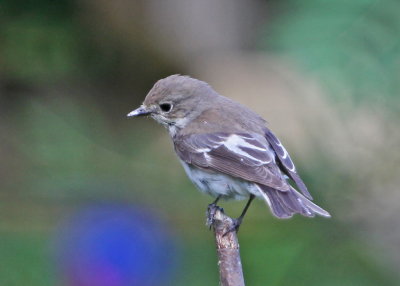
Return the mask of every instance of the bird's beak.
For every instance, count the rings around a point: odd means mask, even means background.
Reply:
[[[143,105],[138,108],[134,110],[127,114],[128,117],[132,117],[148,115],[151,113],[151,110],[150,110]]]

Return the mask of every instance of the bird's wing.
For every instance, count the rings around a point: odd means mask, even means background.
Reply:
[[[308,190],[306,186],[300,177],[297,172],[294,164],[290,157],[289,153],[287,151],[278,138],[268,129],[265,130],[265,136],[278,158],[278,162],[280,163],[281,170],[293,180],[303,194],[303,195],[312,200],[312,197]]]
[[[227,133],[208,133],[204,134],[196,134],[181,136],[174,140],[176,154],[185,162],[201,168],[209,169],[217,171],[248,181],[254,182],[282,191],[286,191],[291,190],[289,186],[275,161],[275,152],[264,137],[256,135],[240,133],[235,134]]]

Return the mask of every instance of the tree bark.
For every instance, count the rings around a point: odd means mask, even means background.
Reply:
[[[215,237],[219,271],[220,277],[220,286],[245,286],[244,280],[238,242],[237,234],[235,230],[228,232],[230,230],[234,228],[234,220],[225,214],[224,215],[223,209],[215,205],[210,205],[207,212],[207,225],[213,228],[213,230]]]

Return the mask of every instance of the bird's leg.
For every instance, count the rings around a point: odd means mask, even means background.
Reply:
[[[207,212],[207,219],[206,224],[211,230],[211,226],[213,222],[214,218],[214,216],[218,207],[216,205],[221,197],[221,195],[218,195],[216,199],[210,204],[208,205]]]
[[[208,206],[215,206],[217,204],[221,197],[221,195],[216,196],[218,197]]]
[[[228,230],[227,230],[223,236],[224,236],[229,233],[229,232],[234,231],[238,232],[239,228],[248,209],[251,204],[251,203],[255,197],[255,195],[251,194],[250,195],[249,199],[244,208],[240,216],[236,219],[234,219],[234,223],[232,227]]]

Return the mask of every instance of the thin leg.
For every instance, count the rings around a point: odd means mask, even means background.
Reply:
[[[251,194],[248,201],[245,206],[240,216],[236,219],[235,218],[234,226],[226,232],[223,236],[224,236],[228,233],[232,231],[234,231],[238,232],[240,226],[246,213],[247,213],[248,208],[250,207],[251,203],[255,197],[253,194]]]
[[[216,196],[218,197],[209,205],[216,205],[220,199],[221,197],[221,195]]]
[[[242,221],[248,209],[251,204],[251,203],[255,197],[255,195],[251,194],[249,199],[245,206],[245,207],[242,212],[238,219],[238,220]]]

